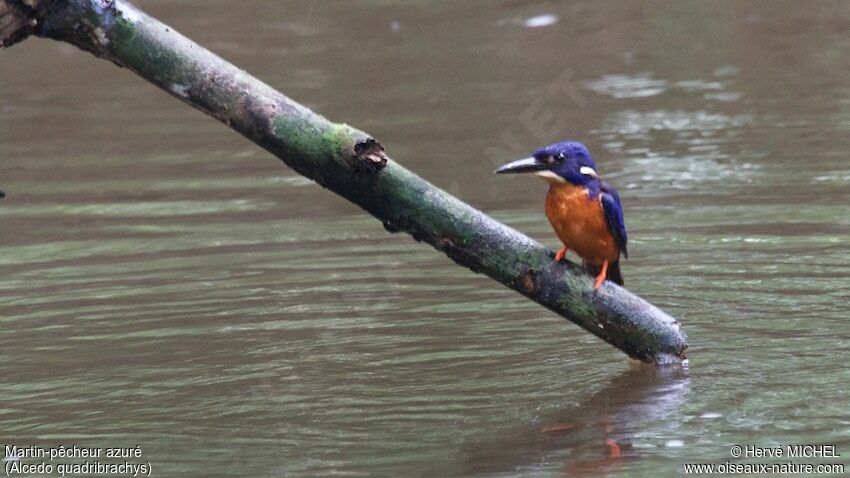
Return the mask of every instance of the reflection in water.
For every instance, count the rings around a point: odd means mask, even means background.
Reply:
[[[646,75],[633,76],[623,75],[605,75],[597,80],[587,82],[586,86],[593,91],[597,93],[611,96],[618,99],[629,98],[638,98],[658,95],[666,91],[668,86],[666,81],[653,79]]]
[[[532,426],[516,431],[503,433],[503,438],[475,443],[466,450],[470,471],[486,464],[486,471],[495,472],[518,469],[535,469],[548,462],[564,459],[563,471],[570,475],[595,476],[615,470],[626,461],[639,459],[641,455],[637,451],[640,432],[678,411],[687,400],[690,390],[690,380],[687,368],[677,367],[658,369],[631,362],[630,368],[610,381],[606,386],[575,405],[541,416]]]

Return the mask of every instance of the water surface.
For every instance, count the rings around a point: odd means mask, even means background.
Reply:
[[[614,0],[564,6],[552,2],[358,2],[159,0],[139,3],[149,12],[329,118],[355,124],[380,138],[391,155],[432,182],[554,248],[558,244],[541,211],[545,186],[527,178],[493,177],[492,168],[560,138],[587,142],[605,179],[621,189],[633,255],[623,266],[627,286],[683,321],[691,343],[689,370],[655,370],[631,366],[622,354],[564,320],[405,236],[389,236],[375,219],[294,173],[259,148],[124,71],[63,45],[34,38],[0,54],[0,187],[9,194],[0,204],[0,439],[20,445],[141,446],[159,476],[385,475],[390,476],[516,475],[667,476],[681,472],[684,462],[729,460],[733,444],[829,443],[850,456],[850,372],[848,366],[850,276],[850,134],[850,7],[843,4],[646,3],[624,5]],[[622,444],[621,457],[612,456],[607,439]]]

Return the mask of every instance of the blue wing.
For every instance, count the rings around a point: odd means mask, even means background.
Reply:
[[[600,189],[600,198],[607,224],[616,244],[625,257],[628,258],[627,245],[627,234],[624,222],[622,207],[618,193],[614,188],[606,183],[602,182]]]

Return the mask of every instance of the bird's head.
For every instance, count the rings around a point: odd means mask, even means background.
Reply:
[[[539,149],[530,157],[517,160],[504,165],[494,172],[498,174],[531,173],[551,183],[570,183],[579,187],[598,180],[595,164],[587,148],[579,142],[566,141],[553,144]]]

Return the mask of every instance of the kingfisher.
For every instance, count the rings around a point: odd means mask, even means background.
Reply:
[[[584,268],[595,277],[594,289],[598,290],[606,279],[620,285],[624,284],[619,265],[620,254],[627,258],[627,235],[620,199],[617,190],[600,179],[596,166],[586,146],[576,141],[562,141],[536,150],[531,157],[520,159],[506,164],[494,172],[498,174],[531,173],[550,184],[545,204],[545,213],[557,236],[564,245],[555,255],[555,262],[561,261],[570,249],[574,251],[582,258]]]

